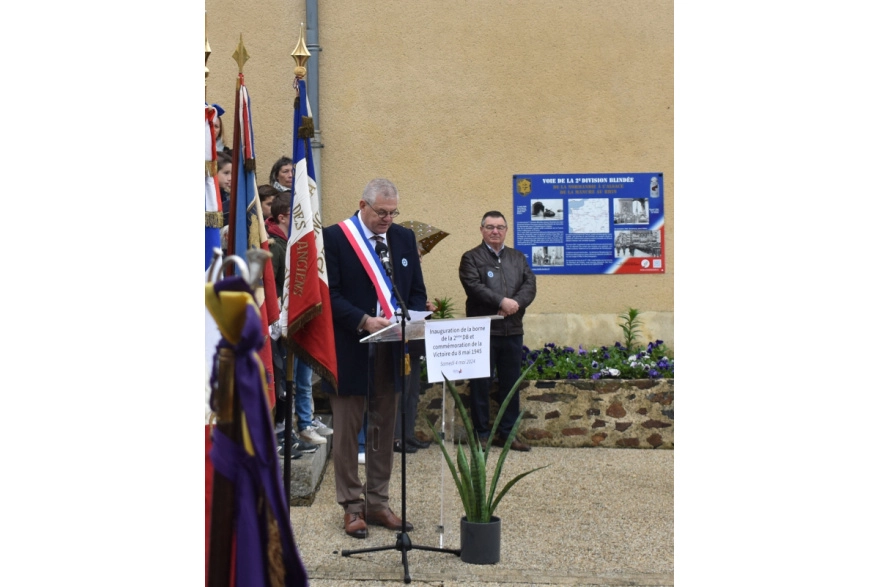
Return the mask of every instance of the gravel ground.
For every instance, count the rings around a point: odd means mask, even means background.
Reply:
[[[546,468],[523,479],[505,496],[495,513],[502,519],[501,561],[494,565],[470,565],[451,553],[416,550],[406,552],[413,585],[456,587],[507,585],[673,585],[673,486],[674,450],[534,447],[530,453],[511,452],[505,464],[501,483],[526,470],[548,464]],[[367,540],[349,538],[342,529],[343,510],[335,501],[332,454],[312,506],[291,508],[291,518],[298,547],[309,574],[310,584],[316,587],[356,587],[386,582],[403,582],[403,554],[396,549],[342,556],[341,551],[396,545],[396,532],[372,525]],[[415,546],[459,548],[459,521],[463,510],[438,446],[407,455],[407,519],[416,528],[408,535]],[[401,516],[400,455],[395,453],[396,464],[391,483],[391,508]]]

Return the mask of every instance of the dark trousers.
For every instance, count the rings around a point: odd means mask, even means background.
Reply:
[[[491,430],[489,393],[492,387],[492,377],[497,369],[498,385],[497,403],[500,405],[520,375],[521,371],[523,335],[512,335],[510,336],[490,336],[490,377],[470,380],[470,404],[475,433],[482,438],[486,438]],[[497,433],[504,440],[509,435],[520,412],[519,391],[516,390],[500,422]]]

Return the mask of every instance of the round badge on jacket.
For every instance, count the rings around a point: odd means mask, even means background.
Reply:
[[[494,273],[491,270],[487,272],[487,276],[490,278],[494,277]]]
[[[401,262],[401,263],[403,267],[407,267],[408,266],[408,262],[406,258],[403,258]]]

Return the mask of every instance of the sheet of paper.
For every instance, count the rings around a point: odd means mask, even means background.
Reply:
[[[489,355],[490,327],[491,317],[452,320],[430,321],[425,322],[425,332],[426,358],[428,370],[428,382],[443,382],[443,376],[452,381],[485,377],[489,376]]]

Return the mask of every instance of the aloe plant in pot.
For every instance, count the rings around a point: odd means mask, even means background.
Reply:
[[[518,475],[506,483],[496,495],[502,469],[521,422],[523,413],[519,414],[505,444],[501,449],[490,480],[488,468],[490,443],[485,448],[476,436],[470,416],[455,386],[443,375],[466,431],[467,453],[462,444],[458,444],[455,462],[450,456],[438,432],[429,421],[428,424],[443,454],[457,488],[465,513],[461,520],[461,559],[465,562],[480,564],[491,564],[500,561],[500,519],[493,514],[501,500],[514,485],[524,477],[549,465],[538,467]],[[515,392],[531,369],[526,369],[507,394],[498,411],[488,438],[494,438],[502,416]]]

